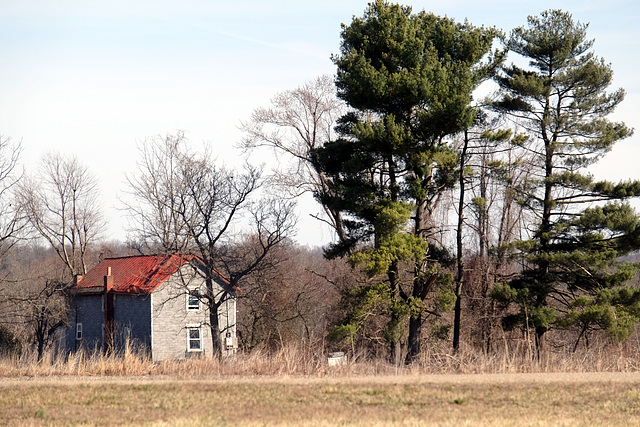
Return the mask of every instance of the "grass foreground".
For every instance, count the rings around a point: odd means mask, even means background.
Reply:
[[[0,425],[18,426],[59,425],[95,425],[202,426],[206,425],[249,426],[351,425],[355,426],[476,425],[640,425],[640,373],[601,372],[597,373],[549,373],[405,375],[304,377],[272,376],[224,378],[220,377],[192,378],[162,376],[144,377],[84,377],[80,376],[26,377],[0,379]]]

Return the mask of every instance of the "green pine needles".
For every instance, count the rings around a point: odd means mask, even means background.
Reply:
[[[514,29],[506,44],[512,51],[529,60],[529,68],[523,69],[515,65],[504,67],[497,79],[503,95],[493,105],[496,110],[511,117],[518,126],[525,129],[529,137],[521,146],[533,155],[536,172],[520,190],[519,198],[538,221],[529,239],[512,246],[524,264],[522,272],[509,282],[493,287],[492,296],[502,302],[519,307],[519,311],[504,318],[505,326],[521,326],[534,329],[538,350],[543,349],[545,333],[552,328],[578,328],[580,332],[576,346],[589,330],[602,329],[615,339],[626,339],[640,319],[639,289],[629,283],[636,275],[639,265],[620,261],[621,257],[638,249],[638,216],[625,200],[637,194],[637,182],[614,184],[594,181],[584,169],[595,162],[618,141],[631,135],[632,131],[622,123],[611,122],[606,118],[625,97],[622,89],[606,92],[613,78],[610,66],[590,52],[594,42],[586,38],[587,25],[574,22],[571,15],[559,10],[550,10],[528,20],[528,26]]]

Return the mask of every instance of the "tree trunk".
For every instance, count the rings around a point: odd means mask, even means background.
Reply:
[[[458,351],[460,343],[461,316],[461,284],[459,281],[456,285],[455,293],[456,299],[454,309],[453,339],[453,348],[455,354]]]
[[[400,341],[390,342],[391,361],[396,367],[400,365],[401,363],[402,352],[401,345]]]
[[[408,348],[408,352],[404,363],[410,363],[416,360],[420,354],[421,350],[421,342],[422,318],[422,314],[420,314],[415,317],[411,317],[409,321],[409,329]]]
[[[542,355],[545,350],[545,343],[546,339],[545,335],[548,330],[548,328],[541,326],[536,326],[535,330],[536,336],[536,354],[539,361]]]
[[[398,333],[398,329],[401,324],[400,316],[395,308],[391,310],[391,316],[389,324],[390,329],[388,331],[388,336],[390,347],[390,361],[397,366],[399,364],[401,357],[401,350],[400,337]],[[399,297],[400,291],[398,281],[398,265],[397,261],[393,261],[387,273],[391,294],[392,304],[398,304],[400,296]]]
[[[39,337],[38,339],[37,352],[37,360],[39,363],[42,359],[44,354],[44,340]]]
[[[466,157],[469,141],[468,132],[464,132],[464,143],[460,158],[459,187],[460,185],[458,207],[458,220],[456,233],[457,251],[457,272],[455,288],[455,296],[456,298],[454,310],[453,341],[453,348],[454,352],[458,351],[460,339],[461,315],[461,291],[464,278],[463,242],[462,237],[464,222],[465,177],[464,176]],[[481,232],[481,242],[483,237],[484,232]]]
[[[43,359],[45,344],[45,332],[46,326],[42,324],[39,318],[36,321],[37,326],[36,330],[37,352],[37,361],[39,362]]]
[[[405,359],[405,363],[411,363],[417,359],[421,352],[421,346],[422,324],[423,323],[422,312],[414,316],[411,316],[409,320],[408,343],[408,351]],[[431,287],[435,281],[436,275],[433,275],[427,280],[421,277],[425,274],[424,265],[416,263],[413,274],[414,284],[413,283],[412,297],[419,299],[422,305]],[[425,207],[426,201],[422,200],[417,202],[414,224],[414,234],[419,237],[426,240],[425,233],[427,221],[426,217],[428,213]]]
[[[421,351],[421,335],[423,320],[422,311],[415,316],[410,317],[408,344],[408,352],[404,363],[410,363],[416,360]],[[437,280],[439,276],[436,272],[426,280],[420,282],[415,281],[412,296],[422,302],[426,299],[429,292]]]
[[[408,345],[408,349],[405,361],[406,364],[412,363],[419,355],[421,351],[421,344],[422,314],[421,312],[416,315],[409,318]],[[417,298],[423,301],[426,295],[425,288],[427,285],[421,280],[415,280],[412,292],[412,297]],[[418,277],[420,273],[418,265],[415,266],[414,277]]]
[[[210,321],[210,327],[212,339],[212,353],[213,357],[217,358],[221,358],[223,349],[221,339],[221,334],[219,325],[217,304],[215,304],[215,307],[211,307],[209,315]]]
[[[205,281],[207,290],[208,297],[209,321],[212,340],[212,356],[216,358],[221,358],[223,349],[222,345],[218,314],[218,310],[223,301],[222,297],[220,301],[216,301],[215,297],[213,280],[211,277],[207,277]],[[211,268],[209,271],[213,271]]]

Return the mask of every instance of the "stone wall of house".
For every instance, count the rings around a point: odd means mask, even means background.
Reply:
[[[92,351],[96,349],[101,349],[103,344],[103,326],[104,322],[103,299],[103,294],[95,294],[91,295],[78,295],[72,304],[69,322],[66,337],[66,346],[67,350],[74,351],[82,348],[88,351]],[[77,323],[82,323],[82,339],[78,340],[76,338]]]
[[[151,298],[149,295],[114,295],[114,320],[115,332],[114,341],[116,349],[123,349],[128,339],[132,348],[138,351],[149,352],[151,348]]]
[[[174,275],[157,289],[152,295],[152,305],[153,309],[152,322],[152,355],[154,360],[161,360],[169,358],[180,359],[197,356],[206,356],[211,354],[212,343],[208,316],[208,312],[201,303],[199,310],[187,310],[188,289],[199,289],[202,294],[206,291],[204,281],[200,275],[196,274],[191,265],[185,265]],[[188,327],[199,327],[202,335],[202,351],[188,351]]]

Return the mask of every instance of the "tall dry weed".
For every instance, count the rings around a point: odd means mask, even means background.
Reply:
[[[105,354],[99,351],[80,351],[68,354],[48,351],[39,362],[35,353],[27,352],[20,355],[7,355],[0,357],[0,377],[69,376],[168,376],[184,378],[212,377],[293,376],[343,376],[402,375],[456,373],[470,374],[477,373],[587,372],[629,372],[640,371],[640,353],[636,345],[598,345],[573,352],[561,349],[551,350],[538,359],[529,351],[507,346],[490,354],[463,345],[454,354],[446,344],[425,347],[420,358],[410,365],[395,366],[384,359],[367,357],[365,351],[349,354],[345,362],[337,366],[329,366],[327,362],[328,351],[322,346],[286,345],[275,351],[260,349],[223,359],[211,358],[195,358],[179,360],[152,361],[144,350],[127,345],[123,351],[111,354]]]

